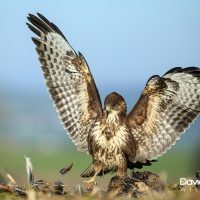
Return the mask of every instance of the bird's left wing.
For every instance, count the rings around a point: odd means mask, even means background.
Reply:
[[[136,157],[136,161],[144,162],[147,160],[153,160],[160,156],[175,143],[180,136],[199,115],[200,113],[200,68],[193,67],[183,68],[177,67],[179,68],[174,68],[161,77],[157,75],[150,78],[136,105],[128,115],[127,122],[130,128],[138,146],[138,151]]]
[[[39,56],[39,58],[48,89],[53,100],[62,122],[69,136],[80,151],[88,151],[87,138],[90,128],[95,121],[102,113],[102,107],[98,91],[91,73],[85,59],[81,54],[77,54],[73,49],[57,26],[38,13],[38,17],[30,14],[27,19],[31,22],[31,24],[27,23],[28,27],[40,38],[32,38],[36,46],[36,50]]]

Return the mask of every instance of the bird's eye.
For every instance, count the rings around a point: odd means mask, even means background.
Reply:
[[[117,105],[118,104],[113,104],[112,107],[116,107]]]

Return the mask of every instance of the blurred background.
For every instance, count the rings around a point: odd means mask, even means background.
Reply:
[[[1,61],[0,66],[0,172],[3,176],[8,171],[19,183],[26,184],[24,155],[31,157],[34,168],[36,179],[44,179],[49,181],[62,180],[71,188],[83,180],[80,176],[81,172],[90,164],[91,160],[90,156],[76,151],[61,125],[56,112],[48,95],[35,50],[31,39],[33,35],[25,24],[28,13],[40,12],[59,27],[74,48],[85,56],[90,66],[103,101],[108,93],[115,91],[123,95],[127,102],[129,110],[136,102],[149,77],[155,74],[161,75],[171,68],[178,66],[184,67],[193,66],[200,66],[200,0],[172,0],[164,1],[154,0],[150,1],[144,0],[108,1],[104,0],[96,2],[91,0],[81,1],[48,1],[20,0],[16,1],[6,0],[0,2],[0,37],[1,41],[0,54]],[[200,120],[198,119],[176,145],[151,166],[143,169],[158,173],[166,172],[168,176],[168,181],[179,181],[179,177],[192,176],[196,170],[200,169],[199,154]],[[74,163],[71,173],[61,177],[59,170],[72,162]],[[107,175],[105,179],[109,179],[111,175]]]

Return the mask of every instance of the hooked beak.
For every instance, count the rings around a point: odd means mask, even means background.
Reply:
[[[107,117],[111,111],[111,107],[109,106],[108,105],[105,109],[106,115]]]

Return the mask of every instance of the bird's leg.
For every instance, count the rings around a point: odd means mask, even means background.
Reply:
[[[124,177],[127,173],[127,161],[123,158],[122,157],[119,161],[120,165],[119,163],[117,174],[119,177],[124,178]]]
[[[95,173],[93,177],[90,179],[86,181],[84,181],[82,182],[88,186],[88,187],[89,189],[91,185],[95,185],[96,184],[95,180],[97,175],[101,172],[102,168],[103,167],[101,162],[95,161],[93,163],[93,168]]]

